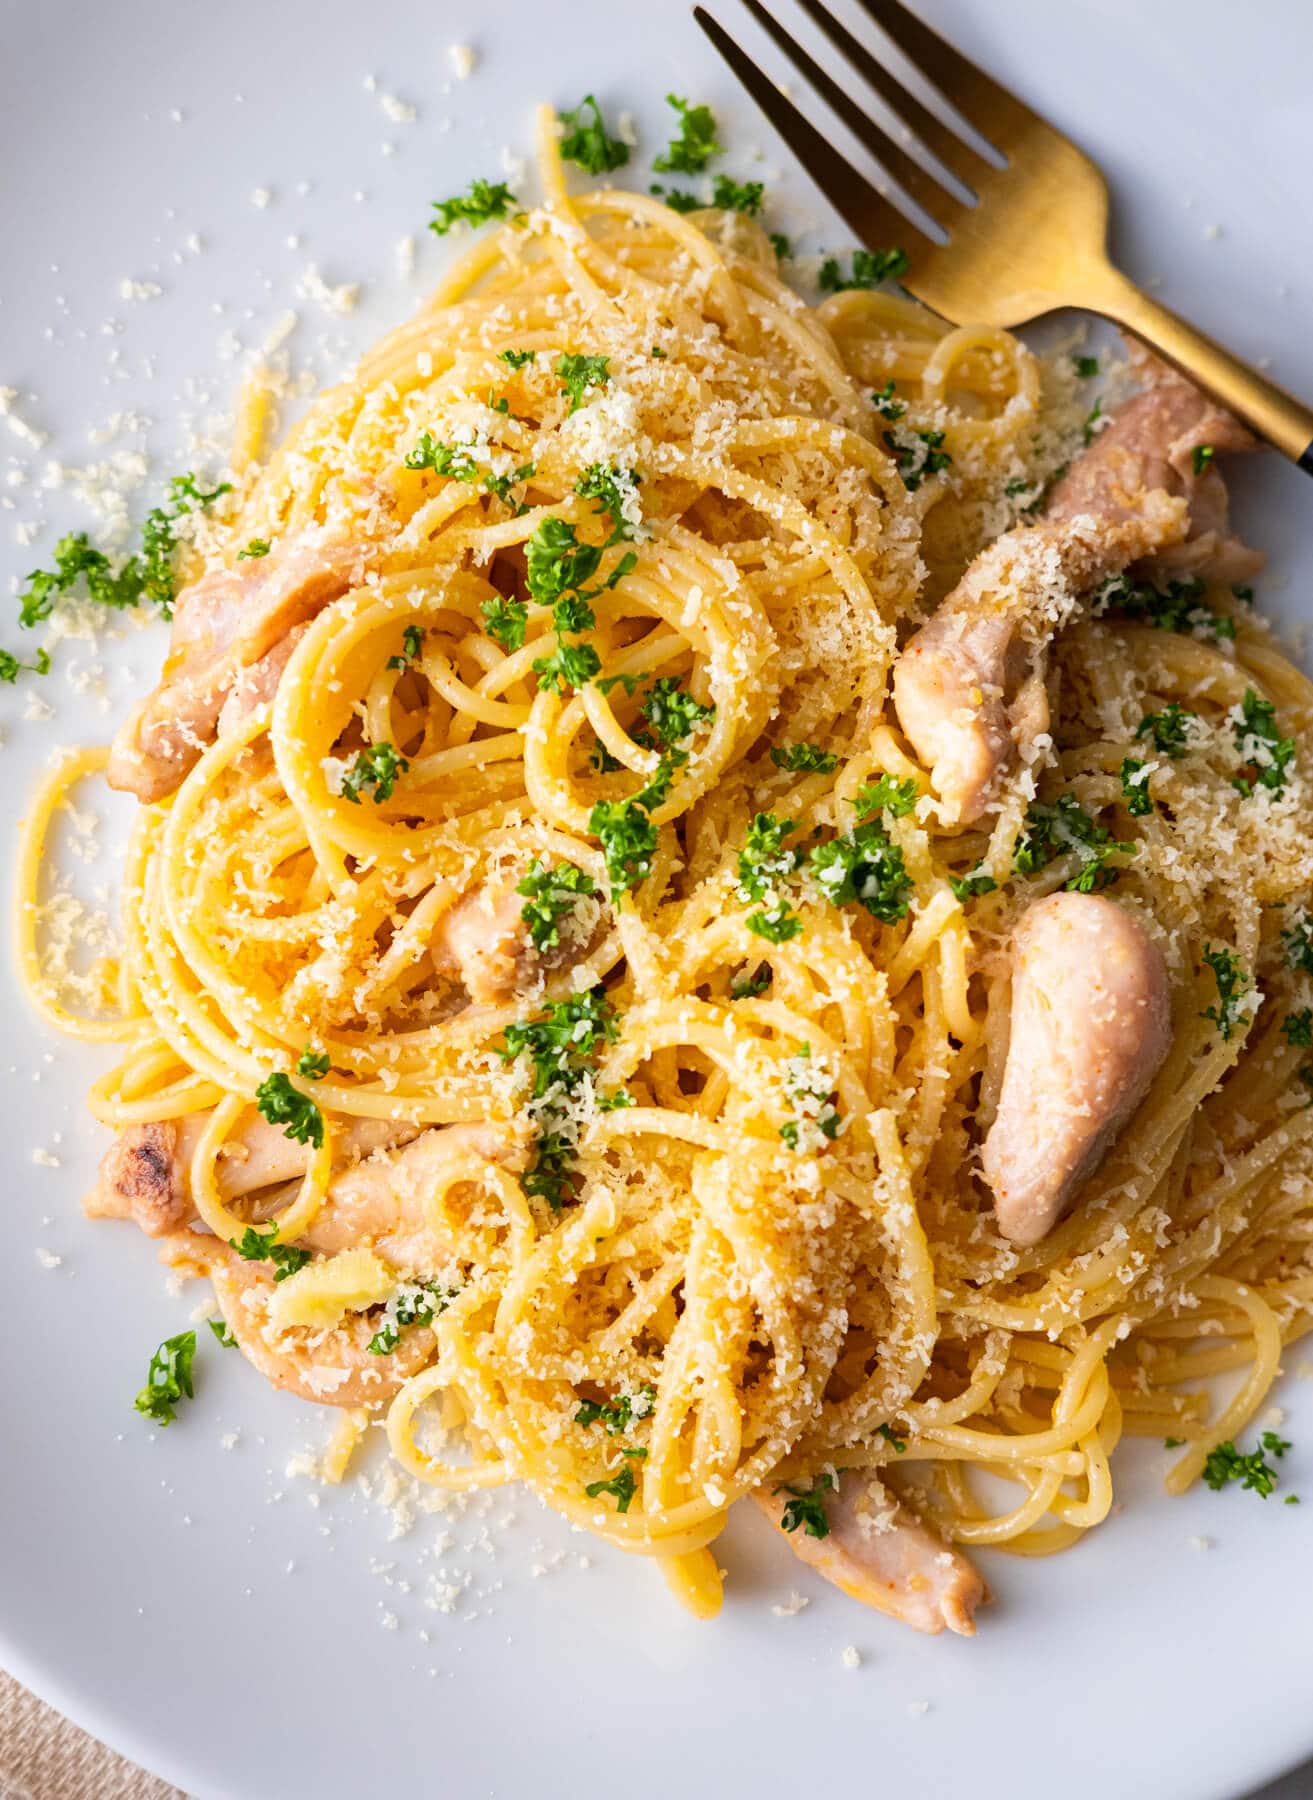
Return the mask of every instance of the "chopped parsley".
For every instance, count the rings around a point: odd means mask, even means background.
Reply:
[[[533,1071],[532,1100],[541,1100],[554,1088],[572,1089],[580,1084],[599,1048],[616,1037],[615,1014],[603,987],[599,986],[559,1002],[548,1003],[542,1018],[512,1023],[504,1031],[504,1045],[496,1051],[505,1063],[524,1056]]]
[[[809,1489],[783,1483],[773,1490],[776,1495],[783,1493],[791,1496],[783,1510],[780,1523],[783,1530],[792,1533],[801,1527],[807,1536],[822,1540],[829,1535],[830,1526],[823,1496],[838,1489],[834,1474],[827,1472],[816,1478]]]
[[[961,877],[949,876],[950,890],[959,903],[964,904],[971,898],[995,891],[998,885],[994,878],[985,872],[977,871]]]
[[[296,1071],[302,1078],[310,1080],[323,1080],[331,1071],[331,1058],[328,1052],[316,1052],[308,1043],[297,1061]]]
[[[1313,975],[1313,920],[1302,910],[1291,926],[1281,932],[1281,939],[1286,965]]]
[[[529,349],[518,349],[510,348],[498,353],[498,359],[504,362],[513,370],[518,370],[534,362],[536,351]]]
[[[453,447],[425,432],[421,436],[414,448],[404,458],[404,466],[412,470],[428,470],[460,481],[471,482],[477,479],[479,474],[478,464],[468,448],[460,446]]]
[[[656,1398],[656,1388],[646,1383],[637,1393],[620,1395],[611,1400],[600,1403],[583,1399],[574,1415],[574,1422],[587,1428],[601,1422],[609,1436],[621,1436],[629,1430],[631,1423],[648,1418],[652,1413]]]
[[[424,628],[412,624],[405,627],[403,634],[403,649],[401,653],[388,658],[386,666],[390,669],[403,670],[416,660],[421,653],[423,639],[426,634]]]
[[[1133,842],[1114,840],[1107,829],[1099,825],[1086,813],[1072,794],[1062,794],[1054,807],[1032,801],[1014,856],[1014,867],[1016,874],[1033,874],[1047,865],[1056,856],[1074,851],[1080,861],[1080,869],[1063,884],[1070,891],[1090,893],[1116,882],[1120,870],[1107,864],[1114,854],[1134,855],[1139,847]]]
[[[1215,949],[1209,944],[1203,952],[1203,960],[1213,972],[1218,994],[1218,1004],[1205,1009],[1200,1016],[1213,1021],[1224,1040],[1229,1041],[1236,1026],[1252,1012],[1252,1006],[1245,1003],[1253,990],[1243,967],[1236,955],[1226,947]]]
[[[598,653],[591,644],[569,642],[558,640],[557,647],[551,654],[535,659],[531,665],[540,689],[562,693],[570,688],[582,686],[598,674],[602,666]]]
[[[839,757],[814,744],[796,743],[785,746],[773,746],[770,751],[771,761],[778,767],[794,773],[831,773],[838,767]]]
[[[779,818],[774,814],[758,812],[753,819],[737,865],[737,896],[741,901],[760,903],[759,909],[748,916],[746,923],[748,930],[774,944],[785,943],[803,930],[802,922],[781,890],[781,884],[795,873],[801,861],[801,851],[785,847],[784,840],[799,828],[797,821]]]
[[[559,146],[562,159],[572,161],[594,175],[610,172],[625,165],[629,159],[629,148],[622,140],[609,135],[599,105],[591,93],[585,96],[577,108],[560,113],[560,123],[563,128]]]
[[[800,1116],[779,1126],[779,1136],[791,1150],[816,1152],[838,1137],[843,1122],[835,1103],[835,1073],[829,1058],[813,1059],[810,1044],[804,1042],[784,1066],[784,1085],[786,1093]]]
[[[28,628],[50,615],[56,599],[83,583],[89,600],[117,609],[136,607],[144,597],[157,603],[166,617],[171,617],[175,589],[173,563],[176,541],[173,528],[179,518],[231,491],[230,483],[222,483],[207,492],[200,488],[193,473],[171,479],[166,500],[147,514],[142,526],[140,554],[128,558],[116,572],[105,555],[91,544],[85,532],[66,535],[55,546],[53,570],[40,570],[29,574],[20,599],[20,623]]]
[[[719,174],[714,177],[712,205],[722,210],[737,212],[750,217],[756,217],[761,211],[764,195],[764,184],[760,182],[738,182],[726,175]]]
[[[722,147],[717,140],[715,119],[711,109],[704,105],[692,105],[686,100],[671,93],[666,95],[667,102],[679,115],[678,131],[664,152],[653,160],[653,168],[658,172],[692,175],[703,172],[711,158],[720,153]]]
[[[391,743],[385,741],[370,746],[358,753],[352,765],[342,777],[341,796],[354,804],[361,805],[361,790],[371,790],[375,805],[392,798],[398,776],[409,771],[409,760],[401,755]]]
[[[917,491],[926,476],[939,473],[951,466],[952,456],[942,449],[945,436],[944,430],[917,430],[901,439],[892,432],[883,432],[883,441],[894,456],[899,473],[907,491]]]
[[[613,1496],[616,1502],[616,1511],[621,1514],[627,1513],[635,1492],[636,1482],[633,1467],[627,1464],[614,1477],[597,1481],[586,1485],[584,1491],[589,1499],[595,1499],[604,1494]]]
[[[1238,1480],[1243,1489],[1254,1491],[1265,1499],[1270,1496],[1279,1480],[1279,1472],[1264,1459],[1268,1453],[1279,1461],[1291,1447],[1291,1443],[1271,1431],[1264,1431],[1260,1438],[1260,1447],[1249,1453],[1240,1453],[1232,1440],[1226,1440],[1209,1452],[1202,1471],[1205,1483],[1216,1492]]]
[[[907,410],[905,404],[894,400],[895,383],[891,377],[880,390],[873,391],[871,399],[872,406],[879,416],[890,422],[895,422],[904,416]]]
[[[482,602],[481,611],[487,634],[508,653],[521,648],[525,642],[527,623],[527,605],[523,600],[498,598]]]
[[[1099,363],[1097,357],[1086,355],[1073,355],[1071,360],[1076,374],[1081,379],[1089,379],[1095,377],[1099,372]]]
[[[49,672],[51,663],[48,651],[43,648],[37,651],[35,659],[32,663],[24,663],[11,653],[5,650],[0,650],[0,682],[14,685],[20,672],[29,672],[44,676]]]
[[[323,1117],[319,1107],[311,1098],[295,1087],[286,1073],[277,1072],[268,1076],[255,1090],[255,1100],[261,1116],[269,1123],[283,1125],[285,1135],[294,1141],[321,1148],[323,1143]]]
[[[571,402],[569,410],[571,414],[579,410],[589,389],[609,384],[609,356],[563,353],[554,367],[563,384],[560,391],[568,396]]]
[[[1102,421],[1102,402],[1100,398],[1095,403],[1083,422],[1082,431],[1083,442],[1086,446],[1090,445],[1101,427]]]
[[[1257,785],[1279,795],[1285,791],[1296,749],[1295,739],[1281,737],[1276,721],[1275,706],[1251,689],[1247,689],[1240,704],[1228,716],[1232,727],[1237,750],[1251,773],[1233,778],[1233,786],[1245,797],[1251,796]]]
[[[1134,758],[1124,758],[1120,768],[1120,778],[1123,796],[1129,813],[1135,817],[1151,815],[1155,807],[1148,786],[1150,770],[1142,760]]]
[[[1191,455],[1192,472],[1196,476],[1202,476],[1212,462],[1215,455],[1215,447],[1211,445],[1197,445],[1192,448]]]
[[[1136,730],[1136,738],[1151,737],[1154,748],[1172,759],[1181,758],[1189,749],[1193,724],[1199,716],[1173,700],[1161,711],[1144,715]]]
[[[456,1293],[433,1284],[417,1285],[408,1284],[400,1287],[384,1308],[383,1322],[368,1344],[368,1351],[376,1355],[389,1354],[397,1348],[403,1330],[413,1325],[426,1326],[446,1308]]]
[[[654,183],[649,191],[661,198],[664,204],[680,214],[687,214],[703,208],[707,203],[697,195],[689,191],[670,188]]]
[[[583,593],[583,584],[598,571],[604,548],[578,542],[575,525],[556,516],[549,516],[541,520],[526,544],[526,580],[531,598],[540,605],[551,605],[572,592],[585,600],[594,598],[618,581],[626,559],[622,558],[604,586],[590,593]],[[633,566],[632,553],[627,553],[629,567]]]
[[[740,973],[732,978],[729,987],[729,996],[731,1000],[737,1000],[756,997],[763,993],[771,984],[773,973],[769,963],[760,963],[749,973]]]
[[[176,1417],[176,1401],[194,1396],[192,1365],[197,1343],[195,1330],[189,1330],[163,1341],[153,1355],[149,1367],[147,1383],[137,1394],[134,1401],[135,1409],[161,1426],[168,1426]]]
[[[836,906],[857,900],[875,919],[887,924],[897,922],[907,915],[914,883],[906,871],[902,849],[893,844],[879,819],[862,820],[852,832],[812,848],[809,857],[810,874],[826,897]]]
[[[587,829],[598,839],[605,857],[612,903],[641,883],[651,872],[653,859],[658,843],[658,829],[652,824],[641,796],[621,801],[601,801],[592,806]]]
[[[475,178],[467,194],[432,203],[436,217],[429,221],[429,229],[439,236],[445,235],[460,221],[478,227],[492,220],[506,218],[518,201],[505,183],[491,183],[482,178]]]
[[[559,924],[562,917],[573,909],[579,896],[593,896],[596,890],[591,878],[582,870],[567,861],[550,868],[534,858],[515,890],[526,899],[521,913],[534,947],[542,953],[560,944]]]
[[[272,1222],[267,1231],[248,1225],[241,1238],[230,1240],[230,1244],[245,1261],[268,1261],[273,1265],[275,1284],[280,1283],[311,1261],[311,1252],[293,1245],[272,1243],[279,1226]]]
[[[907,816],[914,810],[919,794],[918,785],[913,777],[902,781],[883,773],[876,782],[862,785],[852,803],[863,817],[886,809],[895,819]]]
[[[678,747],[687,742],[699,728],[710,725],[717,713],[714,703],[701,703],[672,677],[661,677],[656,680],[641,705],[640,711],[649,722],[656,739],[667,748]]]
[[[901,1455],[907,1450],[908,1440],[897,1435],[890,1423],[882,1423],[877,1429],[879,1435],[883,1437],[891,1446],[897,1454]]]
[[[612,531],[605,547],[634,537],[634,526],[627,518],[624,509],[626,501],[633,501],[640,478],[636,471],[594,462],[577,479],[574,491],[578,496],[598,500],[597,511],[610,516]]]
[[[193,473],[171,478],[165,503],[147,513],[142,527],[141,552],[142,593],[157,604],[166,618],[171,617],[175,594],[174,555],[176,544],[173,528],[176,521],[198,507],[204,508],[231,490],[231,483],[222,483],[208,491],[201,490]],[[130,564],[120,574],[121,581]]]
[[[780,261],[791,260],[792,256],[792,248],[791,241],[786,234],[778,232],[768,233],[769,241],[776,256]]]
[[[907,253],[901,248],[874,251],[858,248],[853,254],[851,271],[845,275],[837,258],[827,258],[822,264],[818,278],[818,285],[822,291],[835,293],[853,289],[866,290],[900,277],[908,271],[910,263]]]
[[[253,538],[248,543],[246,547],[238,553],[237,560],[252,559],[261,559],[269,554],[271,547],[270,541],[260,538]]]
[[[1296,1012],[1288,1013],[1283,1020],[1280,1028],[1291,1047],[1313,1048],[1313,1009],[1305,1008]]]
[[[1199,603],[1207,585],[1198,577],[1182,581],[1171,580],[1164,589],[1149,583],[1133,583],[1124,575],[1110,578],[1096,596],[1092,610],[1097,614],[1114,610],[1133,620],[1141,621],[1158,630],[1189,634],[1204,640],[1233,641],[1236,636],[1235,624],[1228,616],[1211,611]]]
[[[236,1347],[237,1341],[226,1320],[222,1318],[211,1318],[207,1322],[214,1336],[222,1347]]]

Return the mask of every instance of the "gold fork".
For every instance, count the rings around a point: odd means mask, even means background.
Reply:
[[[1136,287],[1110,263],[1106,250],[1108,193],[1102,173],[1077,147],[895,0],[858,0],[881,31],[1006,162],[998,167],[917,101],[914,95],[817,0],[798,1],[834,47],[939,164],[974,196],[968,203],[892,139],[756,0],[743,2],[801,75],[875,157],[885,172],[947,237],[938,245],[866,181],[700,5],[692,11],[720,54],[868,250],[899,245],[910,260],[901,282],[911,293],[949,321],[1014,326],[1061,307],[1080,307],[1107,317],[1135,333],[1310,474],[1313,470],[1313,412]]]

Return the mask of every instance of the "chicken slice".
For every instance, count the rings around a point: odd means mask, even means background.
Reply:
[[[585,957],[598,940],[607,914],[601,901],[582,894],[556,924],[561,942],[545,951],[536,950],[523,919],[524,897],[519,894],[516,880],[488,880],[469,892],[437,922],[431,946],[436,970],[458,977],[473,1003],[495,1005],[530,986],[541,973]]]
[[[386,1121],[356,1120],[338,1130],[335,1141],[340,1161],[319,1212],[297,1242],[323,1255],[368,1244],[398,1267],[427,1274],[447,1260],[445,1248],[435,1243],[425,1217],[425,1198],[454,1167],[472,1158],[521,1170],[528,1163],[528,1129],[516,1124],[468,1124],[424,1129]],[[164,1237],[198,1221],[190,1186],[190,1158],[208,1115],[196,1114],[179,1121],[136,1126],[120,1134],[102,1162],[100,1179],[83,1204],[88,1217],[132,1218],[148,1235]],[[281,1209],[287,1184],[302,1178],[306,1149],[252,1113],[219,1164],[218,1186],[224,1200],[257,1195],[249,1215],[258,1223]]]
[[[1196,476],[1190,452],[1206,442],[1216,449],[1249,449],[1255,441],[1236,422],[1171,371],[1141,352],[1139,370],[1153,384],[1123,407],[1055,489],[1043,521],[1008,532],[982,552],[928,622],[906,645],[894,669],[894,701],[901,726],[932,775],[945,823],[974,823],[996,802],[1003,778],[1019,753],[1025,757],[1050,725],[1045,676],[1048,644],[1072,616],[1083,594],[1146,557],[1179,570],[1221,571],[1231,581],[1262,563],[1226,532],[1226,488],[1211,464]]]
[[[838,1475],[836,1492],[826,1496],[825,1509],[830,1531],[823,1539],[808,1535],[802,1527],[786,1535],[795,1555],[851,1597],[925,1633],[938,1634],[946,1627],[961,1635],[975,1635],[974,1611],[988,1595],[983,1579],[965,1557],[890,1495],[878,1479],[862,1471],[850,1470]],[[789,1496],[772,1492],[773,1482],[753,1496],[775,1525],[780,1526]]]
[[[1186,500],[1191,524],[1184,540],[1157,553],[1158,564],[1181,573],[1196,573],[1226,583],[1246,581],[1261,570],[1266,558],[1229,533],[1227,489],[1211,455],[1195,470],[1195,450],[1242,452],[1259,448],[1256,438],[1236,419],[1135,340],[1128,340],[1131,362],[1145,388],[1122,407],[1052,491],[1046,510],[1047,520],[1070,519],[1088,515],[1103,519],[1118,518],[1142,491],[1159,490]]]
[[[293,1392],[304,1400],[348,1408],[390,1400],[404,1381],[432,1360],[436,1341],[430,1328],[416,1324],[403,1331],[393,1352],[377,1354],[367,1348],[378,1324],[367,1313],[355,1314],[327,1332],[298,1326],[277,1330],[268,1319],[268,1307],[276,1286],[270,1264],[246,1260],[213,1235],[181,1230],[164,1238],[160,1259],[185,1276],[209,1278],[226,1321],[243,1354],[276,1387]]]
[[[115,737],[107,772],[110,786],[136,794],[144,803],[159,800],[175,790],[216,733],[223,708],[234,688],[298,626],[363,579],[368,560],[367,549],[313,526],[292,536],[264,557],[208,574],[184,589],[176,604],[169,647],[158,686],[129,716]]]
[[[982,1148],[981,1160],[1000,1230],[1014,1243],[1028,1247],[1041,1241],[1061,1217],[1140,1102],[1167,1054],[1171,1039],[1169,983],[1162,953],[1133,914],[1106,897],[1061,891],[1029,906],[1013,932],[1011,1030],[997,1113]]]
[[[119,1133],[101,1161],[98,1182],[82,1203],[87,1217],[131,1218],[148,1236],[161,1236],[196,1220],[190,1185],[190,1169],[195,1147],[211,1115],[200,1112],[178,1120],[138,1124]],[[216,1181],[225,1201],[301,1178],[306,1164],[306,1148],[288,1138],[284,1130],[251,1111],[224,1147]],[[345,1166],[372,1152],[411,1140],[420,1128],[388,1121],[357,1119],[339,1128],[334,1141],[335,1161]]]

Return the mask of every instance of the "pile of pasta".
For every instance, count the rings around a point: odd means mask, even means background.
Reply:
[[[323,1204],[342,1127],[361,1118],[423,1126],[502,1121],[565,1135],[566,1200],[507,1164],[456,1155],[425,1208],[446,1258],[448,1304],[432,1321],[433,1355],[387,1406],[393,1451],[420,1478],[456,1488],[523,1480],[563,1515],[624,1549],[656,1555],[697,1610],[713,1611],[720,1585],[708,1546],[741,1496],[838,1467],[878,1470],[954,1541],[1033,1554],[1065,1547],[1110,1510],[1109,1456],[1123,1432],[1184,1440],[1167,1482],[1179,1490],[1262,1403],[1285,1343],[1309,1326],[1313,1111],[1283,1019],[1309,1000],[1299,949],[1307,890],[1310,688],[1230,590],[1197,599],[1214,628],[1171,630],[1097,606],[1064,631],[1056,650],[1052,752],[1014,777],[990,830],[946,828],[892,718],[888,676],[898,648],[986,541],[1041,501],[1045,477],[1078,446],[1082,401],[1067,357],[1042,359],[1002,330],[950,329],[902,295],[852,289],[809,306],[785,282],[758,224],[614,190],[569,195],[548,130],[543,204],[475,242],[432,297],[261,459],[259,401],[250,404],[216,559],[317,524],[371,546],[369,575],[305,629],[272,702],[208,748],[172,799],[143,809],[128,864],[119,1011],[94,1031],[123,1045],[90,1103],[109,1127],[210,1113],[191,1183],[204,1221],[230,1239],[249,1221],[219,1198],[217,1159],[260,1083],[313,1045],[332,1065],[312,1089],[326,1129],[278,1223],[291,1244]],[[974,1163],[998,1090],[1008,1017],[1007,938],[1019,908],[1080,874],[1078,845],[1023,875],[1013,868],[1031,804],[1067,794],[1123,844],[1102,874],[1166,945],[1176,998],[1174,1047],[1147,1100],[1069,1218],[1032,1250],[1000,1237]],[[534,862],[582,870],[598,897],[586,940],[504,1004],[467,1005],[430,948],[442,918],[478,885],[521,875]],[[760,814],[789,824],[776,850],[851,834],[880,779],[911,796],[881,827],[900,860],[906,905],[875,911],[798,876],[767,928],[739,861]],[[489,625],[524,595],[527,547],[548,520],[596,553],[588,588],[596,678],[541,684],[533,666],[560,648],[551,606],[529,600],[520,631]],[[1230,717],[1249,688],[1268,696],[1298,748],[1284,792],[1238,790]],[[1200,716],[1187,747],[1157,763],[1153,814],[1131,818],[1119,773],[1143,716],[1177,701]],[[554,1114],[545,1114],[515,1028],[574,1015],[583,1021]],[[595,823],[636,796],[655,842],[631,887]],[[677,756],[653,736],[650,698],[660,683],[694,701]],[[353,798],[342,778],[362,746],[393,746],[397,777]],[[1233,951],[1247,998],[1223,1036],[1209,948]],[[621,517],[580,488],[599,465],[620,480]],[[1239,1385],[1215,1403],[1207,1379],[1235,1370]],[[424,436],[460,455],[421,466]],[[611,1398],[613,1431],[579,1420]]]

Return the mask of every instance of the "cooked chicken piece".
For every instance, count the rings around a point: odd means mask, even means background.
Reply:
[[[938,1634],[946,1627],[961,1635],[975,1635],[974,1612],[987,1595],[985,1583],[969,1561],[891,1496],[877,1478],[857,1469],[838,1475],[837,1490],[824,1497],[829,1533],[823,1539],[807,1535],[802,1527],[786,1535],[788,1543],[798,1557],[853,1598],[926,1633]],[[753,1497],[778,1527],[790,1496],[772,1493],[773,1482]]]
[[[223,703],[217,720],[216,737],[221,738],[238,727],[261,706],[273,700],[283,673],[306,629],[304,624],[295,627],[257,661],[240,671]]]
[[[248,1261],[212,1235],[183,1231],[168,1235],[161,1248],[161,1260],[185,1276],[209,1276],[225,1319],[245,1357],[272,1383],[309,1401],[345,1407],[375,1404],[391,1398],[403,1382],[432,1359],[435,1341],[431,1329],[415,1324],[401,1333],[395,1351],[378,1355],[367,1348],[378,1327],[376,1317],[356,1313],[328,1332],[298,1327],[277,1331],[270,1326],[266,1309],[275,1290],[274,1273],[269,1263]]]
[[[157,801],[175,790],[216,733],[221,713],[231,692],[294,629],[364,578],[368,550],[312,527],[289,538],[264,557],[206,575],[183,591],[176,604],[169,647],[158,688],[134,709],[116,735],[106,776],[111,786],[136,793],[143,802]]]
[[[190,1166],[197,1142],[210,1117],[206,1112],[176,1120],[131,1126],[119,1134],[102,1160],[97,1186],[84,1198],[84,1210],[88,1217],[130,1218],[149,1236],[161,1236],[196,1219],[190,1188]],[[225,1146],[219,1163],[218,1186],[222,1199],[229,1200],[299,1178],[304,1172],[307,1150],[252,1110]],[[376,1150],[407,1142],[418,1134],[417,1126],[360,1118],[340,1127],[334,1141],[335,1160],[343,1167]]]
[[[446,1262],[446,1250],[435,1243],[425,1220],[425,1198],[454,1162],[473,1158],[522,1170],[528,1161],[527,1134],[520,1125],[468,1124],[424,1129],[384,1121],[354,1120],[335,1135],[341,1170],[331,1181],[319,1212],[297,1243],[324,1255],[360,1245],[372,1245],[390,1264],[425,1273]],[[189,1179],[191,1155],[208,1115],[200,1114],[175,1122],[134,1127],[121,1134],[103,1160],[100,1181],[83,1204],[88,1216],[131,1218],[152,1237],[174,1233],[197,1220]],[[218,1186],[224,1200],[259,1193],[250,1215],[259,1222],[281,1209],[284,1184],[302,1177],[306,1148],[252,1114],[220,1164]]]
[[[1018,753],[1025,756],[1049,727],[1045,674],[1048,643],[1074,612],[1081,596],[1133,563],[1149,557],[1176,570],[1207,569],[1230,581],[1252,572],[1263,560],[1226,535],[1226,492],[1212,465],[1196,477],[1190,451],[1206,443],[1217,449],[1248,449],[1254,442],[1237,423],[1172,372],[1141,352],[1140,373],[1154,384],[1123,407],[1054,491],[1044,520],[1009,532],[981,553],[926,626],[908,642],[894,669],[894,700],[901,726],[931,773],[946,823],[974,823],[996,802],[1001,782]]]
[[[1122,407],[1054,489],[1045,512],[1048,520],[1093,516],[1102,519],[1119,517],[1145,491],[1156,489],[1186,499],[1191,523],[1185,540],[1158,553],[1156,561],[1175,572],[1198,573],[1223,583],[1244,582],[1260,571],[1266,559],[1229,533],[1227,489],[1211,455],[1198,473],[1194,467],[1194,450],[1247,451],[1258,448],[1257,440],[1235,418],[1133,339],[1128,341],[1131,361],[1145,388]]]
[[[1171,1036],[1168,976],[1161,951],[1130,912],[1103,896],[1058,892],[1030,906],[1013,931],[1011,1029],[997,1113],[982,1149],[982,1169],[993,1194],[998,1227],[1012,1241],[1025,1247],[1040,1242],[1061,1217],[1140,1102],[1168,1052]]]
[[[1140,497],[1139,509],[1095,522],[1088,515],[1011,530],[980,554],[927,624],[909,641],[895,665],[893,693],[900,724],[932,776],[946,823],[974,823],[996,800],[1000,783],[1018,750],[1026,751],[1050,725],[1044,668],[1048,643],[1074,612],[1078,596],[1141,557],[1180,540],[1187,522],[1182,502],[1153,491]]]
[[[299,1242],[326,1255],[361,1244],[371,1245],[389,1264],[420,1273],[429,1272],[448,1261],[446,1246],[436,1243],[426,1221],[425,1204],[428,1197],[459,1163],[501,1164],[517,1172],[528,1166],[530,1130],[517,1122],[502,1124],[468,1124],[430,1128],[402,1148],[377,1153],[334,1180],[317,1217]]]
[[[458,977],[473,1003],[491,1005],[505,1001],[531,984],[543,972],[585,956],[598,939],[605,912],[599,900],[583,894],[557,924],[561,943],[542,953],[534,947],[523,919],[524,897],[517,892],[517,880],[489,881],[475,888],[439,920],[431,945],[435,968]]]

